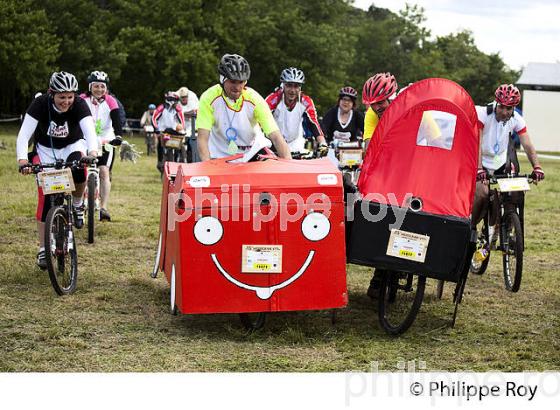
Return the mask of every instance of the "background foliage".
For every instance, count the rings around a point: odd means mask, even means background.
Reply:
[[[457,81],[470,92],[476,103],[486,103],[499,83],[515,81],[517,73],[506,66],[498,54],[485,54],[476,48],[471,31],[464,31],[434,38],[424,26],[423,8],[408,6],[398,14],[373,6],[366,11],[353,7],[351,0],[240,0],[234,1],[170,0],[0,0],[0,113],[14,113],[24,111],[35,91],[45,90],[51,71],[66,70],[76,74],[83,89],[89,72],[97,69],[109,72],[113,91],[124,103],[129,116],[139,116],[149,102],[159,102],[166,90],[186,85],[198,94],[217,81],[216,64],[224,53],[239,53],[247,58],[252,68],[251,86],[265,96],[277,86],[280,71],[289,65],[304,69],[307,79],[304,91],[313,96],[321,113],[335,103],[338,89],[347,84],[359,90],[367,78],[376,72],[391,71],[402,86],[425,77],[441,76]]]

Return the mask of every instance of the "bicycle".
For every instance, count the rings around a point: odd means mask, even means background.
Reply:
[[[154,128],[152,125],[145,125],[144,128],[145,137],[145,141],[147,148],[147,155],[150,156],[150,154],[156,152],[156,141],[155,137]]]
[[[45,247],[47,268],[52,286],[57,294],[61,296],[70,294],[76,291],[78,272],[78,256],[73,228],[74,224],[74,210],[71,192],[75,189],[71,169],[83,169],[85,165],[82,161],[65,162],[61,160],[54,163],[29,165],[33,173],[37,174],[39,182],[43,190],[43,194],[48,197],[51,202],[51,207],[46,217],[45,226]],[[52,169],[47,171],[44,169]]]
[[[88,167],[87,172],[88,174],[87,183],[84,195],[84,205],[87,212],[88,240],[90,244],[94,243],[95,223],[97,217],[99,220],[100,204],[100,199],[99,188],[100,184],[99,175],[99,171],[96,166],[96,164],[93,164]]]
[[[196,118],[196,113],[191,114],[185,114],[185,120],[191,127],[187,126],[185,134],[185,147],[184,162],[191,163],[200,162],[200,158],[198,154],[197,141],[197,133],[195,124]]]
[[[520,175],[503,174],[490,176],[490,184],[489,207],[483,219],[477,242],[477,249],[471,261],[470,271],[481,276],[487,269],[492,249],[502,251],[503,274],[505,287],[508,291],[515,292],[519,290],[522,278],[524,242],[523,215],[522,205],[525,192],[530,189],[529,184],[533,182],[530,175]],[[494,232],[490,238],[490,222],[495,219]]]
[[[158,163],[158,168],[160,171],[161,176],[163,176],[163,163],[168,162],[186,162],[187,158],[187,149],[185,143],[185,132],[178,132],[171,129],[166,129],[166,130],[158,133],[159,135],[161,145],[163,149],[163,162],[160,167]]]
[[[359,174],[363,160],[362,140],[344,142],[339,140],[331,141],[331,147],[334,149],[335,155],[338,161],[338,166],[342,173],[345,180],[353,185],[356,185],[358,180]]]

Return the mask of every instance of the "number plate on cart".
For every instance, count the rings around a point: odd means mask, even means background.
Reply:
[[[429,241],[429,236],[421,235],[416,233],[392,229],[389,240],[386,254],[391,256],[423,263],[425,259]]]
[[[247,273],[282,273],[282,245],[242,245],[242,272]]]
[[[75,190],[74,182],[71,171],[69,168],[58,170],[49,170],[38,173],[38,179],[44,195],[60,193],[71,192]]]
[[[351,166],[358,165],[362,163],[362,151],[359,149],[355,150],[343,149],[345,150],[340,150],[339,154],[339,158],[340,158],[339,162],[341,166]]]
[[[498,185],[499,191],[503,192],[526,191],[531,190],[527,178],[504,178],[502,179],[497,179],[497,183]]]

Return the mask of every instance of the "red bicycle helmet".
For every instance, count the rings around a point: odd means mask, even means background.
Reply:
[[[365,83],[363,87],[362,100],[365,105],[369,105],[378,102],[388,99],[391,95],[395,93],[398,87],[395,77],[391,73],[387,72],[385,73],[378,73],[368,79]]]
[[[495,94],[495,98],[496,102],[502,105],[507,106],[516,106],[520,103],[521,95],[519,89],[512,84],[502,84],[496,89]]]
[[[356,100],[357,96],[357,92],[353,87],[347,86],[342,88],[341,88],[339,92],[339,98],[345,97],[349,97],[354,100]]]

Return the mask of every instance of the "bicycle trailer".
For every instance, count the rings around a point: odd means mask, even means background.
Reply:
[[[458,305],[461,301],[476,240],[476,231],[472,229],[470,217],[474,195],[478,155],[478,120],[473,102],[465,90],[451,80],[432,78],[415,83],[399,94],[383,114],[369,145],[358,182],[359,200],[355,201],[349,224],[348,260],[353,263],[378,268],[377,276],[379,281],[378,316],[381,325],[388,334],[398,335],[407,330],[413,322],[422,302],[427,277],[438,279],[438,298],[443,293],[443,281],[455,282],[454,300],[455,310],[451,324],[455,324]]]
[[[164,170],[158,259],[154,271],[163,270],[170,285],[170,307],[186,314],[268,312],[340,308],[347,304],[344,218],[342,179],[336,167],[326,159],[305,161],[285,160],[276,158],[246,163],[230,162],[238,156],[189,164],[166,163]]]
[[[348,252],[349,262],[397,272],[411,273],[464,285],[476,236],[472,232],[470,217],[474,196],[478,154],[478,119],[472,99],[464,89],[452,81],[439,78],[431,78],[414,83],[399,94],[384,113],[376,129],[365,157],[358,183],[361,198],[355,202]]]

